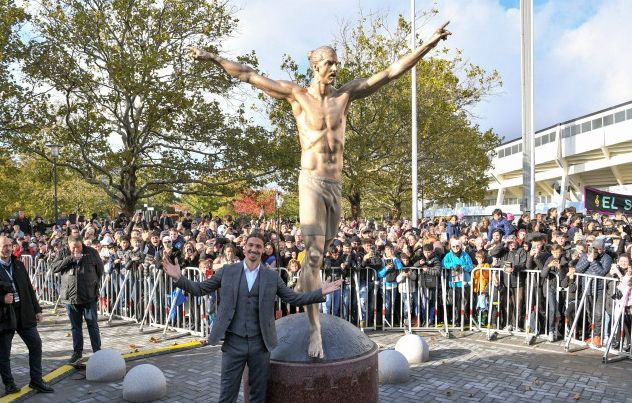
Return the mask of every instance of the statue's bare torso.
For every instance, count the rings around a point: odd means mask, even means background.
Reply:
[[[340,94],[334,91],[332,95],[320,100],[311,95],[309,89],[301,89],[295,92],[295,99],[291,103],[293,114],[296,120],[301,148],[301,169],[314,176],[322,177],[340,180],[343,164],[343,152],[345,139],[346,119],[350,97],[346,93]]]

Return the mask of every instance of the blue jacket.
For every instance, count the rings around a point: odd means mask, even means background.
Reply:
[[[445,270],[450,270],[449,288],[461,288],[464,282],[467,284],[471,282],[471,273],[473,269],[473,263],[469,255],[464,251],[462,251],[460,257],[455,255],[451,250],[444,256],[442,263]],[[462,274],[457,274],[452,270],[458,266],[462,266],[463,270]]]
[[[503,217],[499,220],[492,219],[488,228],[488,239],[491,240],[493,231],[497,228],[501,229],[504,237],[505,236],[512,234],[514,229],[510,223]]]
[[[449,240],[454,237],[458,238],[460,235],[460,229],[458,224],[453,224],[450,222],[446,225],[447,239]]]
[[[393,257],[393,263],[394,269],[398,271],[399,272],[402,268],[403,270],[403,265],[400,259],[395,257],[394,259]],[[379,279],[383,279],[386,275],[388,270],[388,268],[384,265],[377,273]],[[384,282],[384,285],[386,289],[390,289],[398,286],[397,280],[392,282]]]

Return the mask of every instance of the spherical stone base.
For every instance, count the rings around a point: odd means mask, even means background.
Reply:
[[[396,343],[395,350],[403,354],[403,355],[407,360],[409,364],[417,364],[429,361],[429,346],[425,339],[420,336],[413,334],[408,334],[401,337]]]
[[[378,401],[378,349],[376,344],[357,328],[348,322],[332,315],[320,315],[321,330],[325,359],[312,359],[307,354],[309,335],[309,323],[306,313],[288,315],[276,322],[279,344],[271,353],[271,358],[266,402],[286,402],[290,401],[315,402],[349,401],[352,397],[354,401],[369,403]]]
[[[379,378],[379,383],[384,384],[406,383],[409,379],[409,363],[404,355],[395,350],[384,350],[378,354]]]

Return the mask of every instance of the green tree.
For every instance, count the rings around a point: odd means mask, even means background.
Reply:
[[[46,221],[54,219],[54,204],[53,165],[40,158],[22,155],[17,158],[11,158],[7,150],[0,148],[0,199],[4,202],[0,204],[0,217],[8,217],[14,215],[20,210],[24,210],[27,216],[33,217],[39,213]],[[103,190],[96,186],[88,184],[74,171],[61,167],[58,171],[58,194],[59,212],[86,214],[89,215],[94,212],[112,216],[116,213],[116,205]]]
[[[164,194],[214,196],[222,186],[234,182],[256,184],[273,170],[266,170],[268,132],[252,125],[243,117],[243,108],[233,115],[226,114],[220,107],[237,84],[213,66],[191,63],[184,49],[188,44],[219,51],[222,41],[232,33],[237,22],[227,5],[221,2],[130,0],[45,0],[37,2],[38,13],[32,16],[29,28],[33,35],[23,62],[24,81],[37,90],[29,94],[29,118],[12,126],[2,137],[18,151],[51,160],[44,143],[52,141],[65,146],[58,164],[77,173],[87,182],[102,189],[115,201],[123,212],[131,213],[140,201]],[[256,64],[254,54],[238,58]]]
[[[16,6],[14,0],[0,0],[0,134],[4,132],[7,125],[16,120],[16,113],[20,110],[15,106],[21,93],[19,88],[11,71],[11,66],[15,64],[23,49],[22,42],[19,35],[19,31],[23,24],[27,20],[27,16],[23,9]]]

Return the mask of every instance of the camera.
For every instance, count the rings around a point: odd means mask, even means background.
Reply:
[[[385,261],[385,266],[392,265],[393,263],[393,259],[391,258],[386,258]]]

